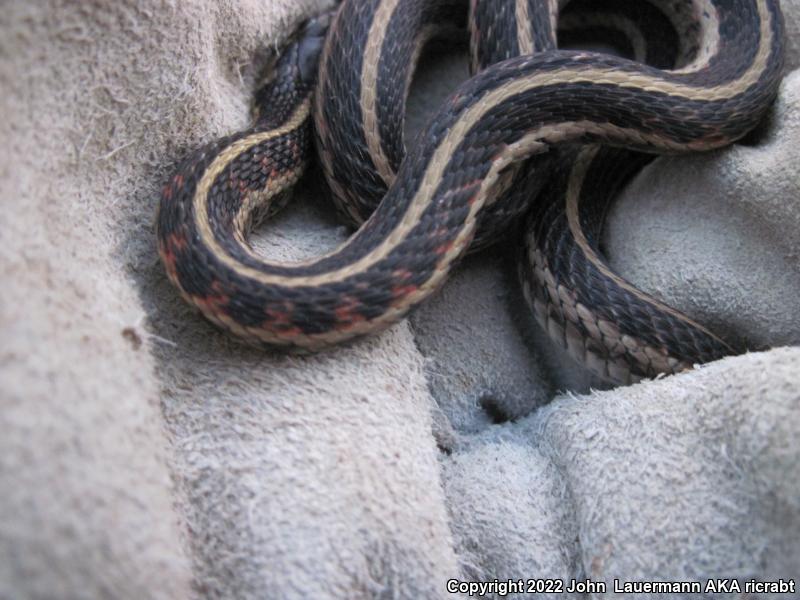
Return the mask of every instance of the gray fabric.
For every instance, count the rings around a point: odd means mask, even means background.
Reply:
[[[550,574],[606,581],[610,590],[614,579],[680,581],[722,577],[759,578],[798,577],[798,550],[797,536],[800,484],[796,438],[798,423],[798,349],[783,349],[724,360],[685,375],[623,389],[584,396],[565,396],[518,423],[488,430],[483,435],[470,439],[443,468],[453,517],[452,522],[463,564],[473,579]]]
[[[524,316],[508,265],[496,253],[468,260],[445,290],[413,319],[369,340],[316,357],[287,357],[254,351],[221,334],[185,305],[166,281],[155,253],[152,224],[159,191],[172,165],[196,145],[246,125],[254,76],[297,23],[324,3],[241,1],[176,3],[149,0],[112,3],[10,3],[0,17],[0,195],[5,203],[0,230],[2,357],[0,368],[0,598],[447,598],[446,579],[589,577],[599,580],[728,577],[788,578],[800,575],[798,466],[800,415],[800,349],[780,349],[728,359],[687,374],[615,391],[552,396],[554,389],[588,390],[592,382],[560,358]],[[753,143],[705,157],[659,160],[637,179],[616,207],[608,232],[609,253],[623,273],[673,303],[767,346],[800,341],[797,177],[800,78],[790,75],[766,133]],[[304,183],[295,205],[261,230],[254,243],[267,256],[290,260],[323,252],[345,238],[318,184]],[[464,70],[454,62],[438,62],[453,77],[423,76],[414,88],[413,130]],[[783,2],[789,29],[797,34],[800,2]],[[791,66],[800,64],[794,45]]]

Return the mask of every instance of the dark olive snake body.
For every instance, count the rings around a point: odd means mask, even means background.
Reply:
[[[380,330],[398,320],[440,287],[450,270],[469,248],[491,243],[530,212],[520,269],[524,295],[550,336],[600,376],[620,384],[685,369],[735,352],[729,345],[694,321],[631,286],[607,267],[597,248],[607,199],[648,159],[640,155],[710,150],[735,142],[758,124],[777,93],[783,61],[782,20],[777,0],[571,0],[457,0],[345,0],[338,8],[322,45],[326,19],[313,20],[278,61],[274,78],[257,93],[257,120],[251,129],[202,148],[185,161],[164,188],[157,223],[158,248],[169,277],[185,298],[216,324],[254,343],[292,350],[318,350]],[[250,226],[281,204],[306,164],[314,134],[321,166],[340,214],[359,228],[345,244],[322,257],[298,264],[273,264],[258,256],[245,241]],[[401,132],[406,94],[421,47],[444,28],[468,28],[473,76],[450,95],[406,154]],[[634,57],[649,64],[592,52],[556,50],[556,31],[579,40],[591,28],[603,29]]]

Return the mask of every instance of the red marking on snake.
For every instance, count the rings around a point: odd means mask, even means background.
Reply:
[[[454,241],[451,240],[436,247],[434,251],[437,255],[442,255],[448,253],[452,249],[454,245]]]
[[[265,323],[265,329],[291,337],[297,337],[303,333],[302,329],[283,320],[276,321]]]
[[[404,297],[414,292],[418,289],[418,286],[413,284],[404,284],[400,283],[393,286],[391,290],[394,298],[399,299]],[[413,273],[407,269],[396,269],[392,273],[396,281],[403,282],[413,278]]]
[[[236,177],[231,173],[228,178],[228,185],[231,190],[239,191],[239,194],[243,194],[247,189],[246,182]]]
[[[230,298],[224,291],[220,282],[216,281],[211,286],[211,293],[204,297],[195,297],[195,303],[209,312],[214,313],[221,312],[221,309],[228,305]]]
[[[289,327],[292,326],[292,317],[294,310],[294,303],[285,300],[280,308],[266,308],[265,312],[270,323],[270,325],[278,328],[282,331],[289,331]],[[293,327],[293,329],[300,333],[299,328]]]
[[[392,273],[395,280],[400,281],[406,281],[412,278],[414,274],[410,270],[403,268],[399,269],[395,269]]]
[[[295,326],[296,327],[289,327],[281,328],[279,331],[286,334],[290,337],[295,337],[300,335],[304,332],[301,329]]]
[[[473,191],[469,198],[468,203],[471,206],[477,199],[478,195],[477,190],[481,184],[481,180],[473,180],[468,182],[449,192],[450,194],[458,192],[466,192]]]
[[[176,232],[167,237],[166,241],[170,248],[173,252],[180,251],[184,250],[187,245],[187,240],[185,234],[181,232]]]
[[[177,279],[176,262],[176,258],[173,252],[165,245],[159,244],[159,253],[164,264],[168,277],[175,282]]]
[[[392,287],[392,294],[395,299],[400,299],[405,297],[417,291],[418,286],[411,284],[406,285],[397,285]]]
[[[362,303],[351,297],[347,297],[342,305],[336,308],[335,313],[337,320],[342,324],[342,328],[344,329],[366,320],[364,316],[358,312],[358,307],[359,309]]]
[[[303,150],[297,142],[292,141],[290,144],[290,151],[295,162],[299,162],[303,157]]]
[[[163,242],[159,243],[159,252],[168,274],[173,280],[177,277],[176,265],[178,253],[185,249],[187,242],[185,234],[176,232],[168,236]]]

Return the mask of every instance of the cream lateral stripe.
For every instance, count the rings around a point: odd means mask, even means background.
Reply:
[[[531,29],[528,0],[516,0],[515,14],[517,29],[517,39],[520,56],[534,53],[534,44]]]
[[[314,94],[314,109],[313,114],[316,127],[316,132],[322,146],[317,154],[323,169],[330,176],[326,177],[336,204],[341,204],[338,199],[347,198],[347,193],[333,175],[334,171],[331,155],[329,151],[330,143],[330,132],[324,116],[324,101],[328,93],[327,89],[330,73],[328,67],[330,61],[333,44],[330,35],[324,46],[318,71],[319,77],[317,88]],[[342,11],[337,9],[330,27],[330,31],[335,31]],[[346,210],[356,223],[361,220],[354,210]]]
[[[409,60],[409,67],[404,85],[403,97],[408,98],[409,92],[418,61],[425,46],[436,34],[439,29],[434,25],[425,25],[418,34],[414,44],[414,49]],[[388,176],[379,172],[387,187],[391,187],[396,177],[396,173],[390,166],[388,159],[383,151],[383,145],[379,130],[375,131],[375,139],[369,139],[368,144],[373,162],[375,162],[375,157],[372,152],[372,148],[377,140],[377,146],[380,151],[380,160],[385,161]]]
[[[234,235],[245,250],[253,256],[257,256],[244,238],[248,228],[253,212],[268,203],[279,193],[289,188],[297,182],[302,174],[299,170],[294,170],[280,177],[270,181],[267,186],[260,190],[248,192],[245,196],[233,220]]]
[[[360,104],[362,115],[363,132],[366,140],[370,156],[378,174],[389,186],[394,179],[395,175],[383,150],[381,143],[377,110],[377,90],[378,70],[381,54],[381,50],[391,18],[399,4],[399,0],[381,0],[375,14],[369,31],[363,56],[363,61],[360,85],[361,89]]]
[[[633,87],[696,100],[713,100],[732,97],[742,92],[757,80],[769,57],[771,42],[771,20],[765,2],[759,2],[762,32],[759,50],[754,61],[742,78],[712,89],[688,86],[643,76],[636,76],[610,69],[571,70],[566,68],[553,73],[539,73],[511,81],[487,94],[479,101],[470,106],[451,128],[445,138],[436,149],[424,173],[418,189],[403,218],[382,242],[359,260],[335,270],[307,277],[272,275],[241,264],[227,254],[211,235],[204,195],[199,193],[196,202],[198,206],[197,216],[200,232],[205,242],[218,258],[241,275],[262,283],[290,287],[303,287],[338,282],[353,274],[367,269],[387,256],[417,224],[420,216],[429,205],[450,158],[471,127],[496,105],[526,91],[548,85],[575,83],[605,83],[622,87]],[[224,158],[222,154],[211,166],[219,164],[218,171],[224,168],[230,148]],[[550,130],[567,131],[571,123],[544,127]],[[210,168],[200,181],[209,187],[213,178],[209,179]],[[629,139],[646,139],[639,132],[631,130]],[[610,126],[601,127],[595,123],[590,125],[604,132],[610,130]],[[666,147],[686,148],[670,142]],[[346,246],[347,243],[325,256],[330,256]],[[540,132],[534,132],[530,135],[542,137]],[[661,146],[665,146],[663,138],[658,138]],[[638,84],[630,84],[632,78]],[[272,135],[283,134],[276,131]]]
[[[758,81],[768,61],[771,50],[772,34],[772,19],[765,0],[757,2],[759,12],[760,26],[759,48],[752,63],[739,79],[714,87],[700,88],[653,78],[643,75],[624,74],[616,71],[600,70],[588,71],[584,74],[576,72],[571,80],[576,83],[592,83],[616,85],[622,88],[635,88],[650,92],[655,92],[674,97],[680,97],[697,101],[716,101],[732,98],[747,90],[750,86]],[[702,69],[702,64],[693,64],[688,69],[693,71]],[[710,56],[704,56],[706,63]],[[541,85],[550,85],[550,81]]]
[[[591,146],[581,151],[573,167],[570,177],[566,194],[566,211],[569,228],[576,243],[583,253],[585,258],[607,277],[613,281],[619,286],[638,298],[642,301],[655,307],[660,311],[671,315],[680,321],[687,323],[723,344],[728,345],[704,327],[676,310],[641,292],[608,268],[588,242],[581,227],[579,213],[579,203],[583,184],[590,166],[599,151],[599,146]]]
[[[717,9],[712,0],[693,0],[692,5],[694,13],[693,23],[699,24],[700,30],[699,38],[703,43],[696,56],[685,66],[672,72],[679,74],[689,74],[701,70],[718,50],[720,42],[719,26],[720,22]],[[687,50],[684,46],[691,37],[687,35],[690,28],[683,24],[684,35],[678,35],[682,42],[681,54],[685,56]],[[769,10],[764,6],[759,6],[759,13],[761,21],[761,31],[763,36],[764,12]]]
[[[317,348],[326,346],[362,333],[367,333],[375,328],[394,322],[435,290],[449,271],[449,267],[464,250],[471,240],[477,222],[476,218],[490,192],[506,167],[520,157],[546,147],[547,143],[556,143],[582,132],[590,131],[599,135],[612,133],[616,136],[640,141],[645,144],[653,144],[667,148],[680,146],[665,138],[643,135],[636,130],[584,121],[580,122],[545,126],[525,136],[515,143],[508,146],[501,156],[493,162],[477,193],[477,199],[471,206],[464,225],[448,251],[441,256],[429,279],[418,286],[417,290],[405,296],[388,311],[371,320],[361,322],[344,331],[333,330],[318,334],[309,334],[303,337],[304,341]],[[258,334],[265,341],[270,341],[271,333]],[[352,265],[347,268],[353,270]]]
[[[475,18],[475,12],[478,0],[471,0],[469,6],[468,26],[469,36],[469,47],[470,69],[470,73],[473,74],[477,73],[480,69],[478,35],[478,31]]]
[[[228,259],[235,265],[239,264],[225,253],[218,243],[211,229],[208,212],[208,195],[215,180],[234,159],[242,153],[257,145],[282,136],[299,127],[310,116],[310,100],[307,99],[299,105],[284,125],[278,128],[253,134],[234,142],[216,157],[204,172],[196,187],[193,203],[195,221],[202,241],[218,256]]]
[[[630,140],[667,149],[680,149],[686,147],[665,137],[642,133],[638,130],[623,128],[610,124],[602,124],[589,121],[580,121],[547,125],[529,133],[513,144],[509,145],[499,157],[494,160],[478,191],[476,200],[472,203],[464,225],[448,251],[440,259],[430,278],[421,284],[416,291],[403,298],[401,303],[394,306],[395,311],[403,313],[419,303],[435,290],[448,271],[443,265],[452,265],[470,242],[476,225],[477,214],[485,204],[487,195],[494,187],[501,173],[511,164],[523,156],[528,156],[546,148],[548,144],[555,144],[584,133]],[[707,330],[676,311],[653,300],[642,296],[640,292],[611,272],[597,260],[598,267],[622,286],[654,305],[705,332],[712,337],[719,339]],[[578,182],[577,195],[589,164],[597,150],[589,148],[589,157]],[[385,324],[394,321],[391,315],[385,314],[368,323],[375,324]],[[578,244],[583,239],[584,247],[592,251],[578,226],[578,235],[572,232]]]

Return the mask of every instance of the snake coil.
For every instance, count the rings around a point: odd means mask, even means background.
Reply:
[[[256,95],[256,120],[251,128],[203,147],[183,162],[164,187],[157,222],[158,249],[170,281],[211,321],[246,340],[271,347],[314,351],[380,330],[404,316],[437,289],[467,249],[489,243],[530,212],[520,272],[525,297],[550,336],[601,377],[620,383],[680,371],[736,351],[695,321],[636,289],[606,265],[597,247],[607,200],[653,154],[711,150],[737,141],[759,122],[775,97],[782,70],[782,20],[778,0],[492,0],[434,0],[345,0],[333,15],[311,20],[280,58],[273,77]],[[324,256],[299,264],[274,264],[257,255],[245,239],[252,225],[281,206],[309,160],[314,134],[319,160],[340,214],[359,229],[342,246]],[[405,98],[421,48],[432,37],[453,26],[469,29],[473,76],[450,95],[407,153],[402,137]],[[557,50],[556,35],[577,41],[594,30],[601,30],[635,60],[591,52]]]

